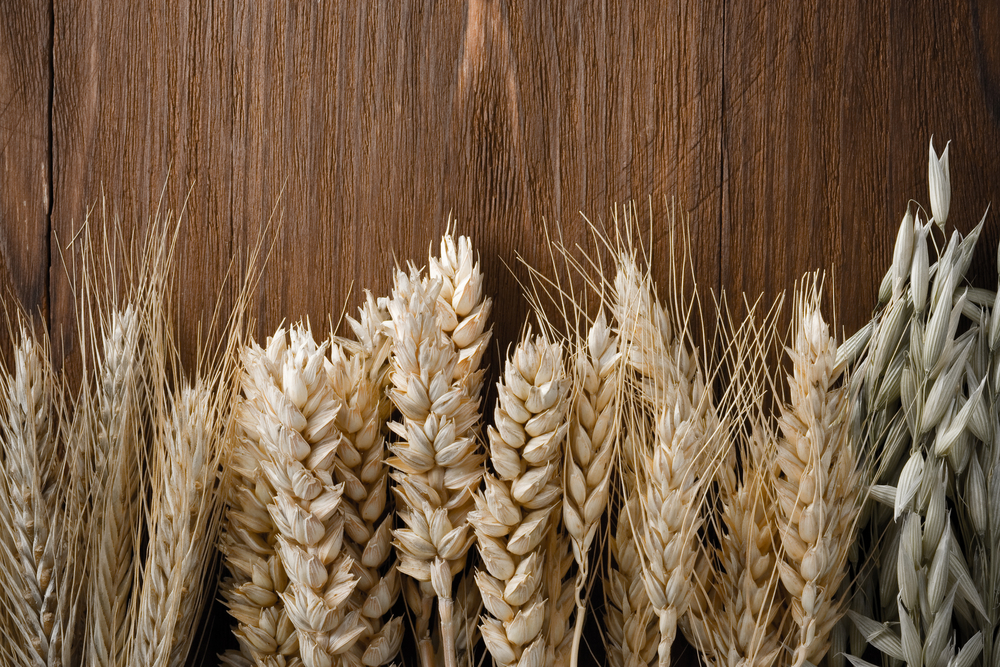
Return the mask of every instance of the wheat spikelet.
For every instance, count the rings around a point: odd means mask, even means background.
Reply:
[[[353,354],[347,349],[348,343],[332,345],[328,370],[333,395],[338,407],[336,426],[341,435],[335,461],[335,478],[345,486],[341,502],[344,509],[344,549],[354,562],[354,575],[358,577],[358,583],[349,601],[351,608],[361,612],[360,620],[363,630],[350,650],[352,663],[373,666],[388,664],[398,653],[402,638],[402,621],[400,617],[384,618],[399,597],[400,577],[395,565],[391,543],[393,514],[388,485],[388,468],[384,465],[386,422],[392,405],[384,392],[388,365],[389,340],[381,329],[387,313],[379,308],[368,294],[358,320],[349,320],[358,340]]]
[[[22,325],[15,353],[13,373],[3,372],[0,402],[0,460],[4,463],[0,480],[0,569],[5,637],[8,643],[0,655],[4,664],[51,666],[72,664],[77,654],[74,634],[79,590],[77,529],[84,518],[82,504],[74,501],[72,488],[82,483],[64,463],[66,456],[78,454],[74,446],[60,443],[61,393],[54,373],[49,365],[46,345],[37,343]]]
[[[95,502],[93,522],[95,529],[89,557],[89,612],[87,620],[87,660],[91,665],[111,666],[124,663],[133,607],[131,602],[134,573],[134,558],[139,532],[139,451],[144,442],[143,406],[146,399],[143,353],[140,347],[142,320],[146,313],[144,306],[128,305],[124,310],[112,312],[103,334],[103,355],[99,369],[99,388],[96,400],[97,422],[95,430],[96,478],[92,496]]]
[[[589,551],[607,504],[617,428],[619,385],[617,337],[612,334],[602,310],[593,324],[585,342],[580,341],[576,359],[575,387],[565,454],[563,522],[571,540],[572,552],[578,566],[574,590],[575,604],[577,609],[572,649],[571,664],[576,665],[586,611],[584,593],[589,577]]]
[[[820,286],[815,281],[801,285],[793,318],[795,326],[792,344],[788,351],[794,372],[789,378],[789,403],[783,407],[779,421],[783,435],[778,444],[777,460],[782,474],[774,480],[778,504],[778,524],[783,550],[779,564],[782,582],[789,595],[795,636],[788,640],[794,649],[793,664],[798,667],[807,661],[817,664],[827,652],[830,632],[841,613],[842,601],[835,597],[844,574],[848,547],[852,541],[861,500],[861,476],[857,469],[857,456],[849,433],[845,389],[836,387],[836,342],[819,312]]]
[[[639,498],[634,494],[634,482],[627,502],[621,506],[617,514],[617,526],[609,541],[609,561],[604,582],[607,600],[605,619],[609,640],[607,655],[609,667],[647,667],[656,661],[659,638],[657,617],[649,601],[642,574],[642,563],[634,536],[632,517],[639,518],[642,510]]]
[[[543,626],[557,600],[546,600],[545,549],[550,532],[556,528],[561,497],[562,442],[569,425],[565,422],[570,384],[564,370],[561,347],[542,336],[533,337],[528,332],[505,365],[503,378],[497,385],[499,397],[493,426],[488,429],[491,462],[495,473],[485,476],[486,486],[476,496],[476,509],[471,517],[485,569],[478,571],[476,577],[487,613],[483,618],[482,631],[487,647],[497,664],[543,665],[547,653],[558,648],[548,646]]]
[[[406,526],[394,532],[400,572],[413,578],[420,586],[405,588],[407,601],[416,614],[421,657],[426,666],[434,660],[428,632],[434,599],[437,595],[446,666],[455,667],[452,577],[462,571],[473,538],[468,529],[468,512],[473,508],[472,492],[480,482],[484,457],[475,439],[479,398],[469,394],[469,381],[456,369],[461,357],[453,341],[444,334],[436,312],[442,280],[423,280],[418,270],[411,268],[409,275],[397,270],[392,298],[388,305],[391,318],[388,328],[393,343],[390,397],[402,418],[389,426],[399,439],[390,446],[393,456],[388,462],[394,469],[399,517]]]
[[[429,276],[431,280],[440,280],[441,284],[437,307],[439,322],[444,333],[452,340],[458,351],[458,360],[455,366],[454,379],[463,381],[469,396],[478,397],[482,388],[484,371],[479,367],[491,337],[491,329],[487,329],[492,301],[483,295],[483,278],[469,238],[465,236],[454,238],[450,231],[451,223],[449,219],[449,229],[441,239],[439,257],[429,256]]]

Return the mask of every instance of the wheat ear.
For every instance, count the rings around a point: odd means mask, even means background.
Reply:
[[[305,667],[329,667],[350,647],[365,628],[360,622],[360,610],[348,611],[347,601],[353,593],[358,581],[353,573],[354,561],[343,549],[344,514],[341,502],[343,484],[334,484],[333,477],[338,446],[344,439],[335,426],[340,407],[335,400],[325,365],[327,344],[317,345],[307,327],[293,326],[290,331],[290,343],[283,360],[281,401],[277,410],[282,427],[275,436],[263,439],[268,456],[261,466],[276,494],[268,508],[277,529],[277,549],[290,581],[283,597],[288,616],[298,632],[300,653]]]
[[[8,644],[0,653],[4,664],[48,666],[71,664],[76,653],[74,632],[79,581],[76,526],[83,520],[81,504],[73,502],[69,487],[78,487],[82,481],[74,478],[63,457],[78,454],[60,441],[61,391],[48,359],[47,346],[37,343],[23,327],[15,350],[13,374],[3,373],[0,403],[0,458],[4,463],[0,480],[0,561],[4,625]]]
[[[795,636],[789,638],[795,667],[811,662],[816,665],[828,651],[830,631],[842,613],[843,601],[836,597],[845,571],[848,547],[852,543],[861,503],[861,477],[854,443],[850,436],[845,389],[837,386],[836,353],[837,344],[819,310],[821,288],[815,278],[800,287],[793,319],[794,327],[792,344],[788,350],[793,371],[788,380],[789,400],[781,412],[780,424],[783,437],[778,441],[777,459],[781,474],[773,480],[778,503],[778,524],[783,550],[779,565],[782,582],[789,595]]]
[[[495,661],[502,666],[542,664],[548,649],[543,625],[555,600],[546,601],[545,550],[550,531],[555,530],[562,495],[561,482],[562,441],[569,427],[564,418],[569,406],[570,382],[565,373],[561,347],[541,336],[533,337],[528,332],[505,365],[503,378],[497,385],[499,397],[493,426],[489,427],[490,457],[495,474],[487,474],[485,488],[476,494],[476,510],[471,517],[484,567],[476,576],[486,611],[481,628],[484,640]]]
[[[619,383],[617,338],[612,332],[602,310],[592,326],[585,342],[581,341],[576,357],[576,384],[565,453],[563,520],[565,528],[571,538],[573,555],[578,566],[574,594],[577,609],[572,647],[571,664],[577,665],[587,606],[584,598],[589,576],[589,551],[607,505],[617,429]]]
[[[386,426],[391,404],[385,392],[390,341],[383,332],[383,321],[389,316],[368,293],[358,320],[349,319],[358,341],[332,345],[327,370],[333,395],[338,407],[336,426],[341,435],[335,462],[335,478],[345,487],[341,501],[344,511],[344,549],[354,561],[354,575],[358,577],[358,583],[349,601],[351,608],[361,612],[360,621],[363,628],[350,650],[352,663],[374,667],[387,664],[394,659],[399,650],[403,634],[402,617],[385,618],[399,597],[400,579],[391,545],[393,514],[388,484],[388,470],[384,463]]]
[[[130,655],[130,664],[175,667],[185,665],[205,598],[221,505],[217,493],[220,462],[223,452],[223,419],[209,387],[204,381],[191,386],[184,385],[173,395],[168,414],[158,414],[150,482],[152,492],[149,535],[150,545],[143,573],[135,635]],[[225,389],[214,387],[222,394]]]
[[[608,664],[612,667],[648,667],[656,662],[659,639],[657,617],[650,603],[642,573],[642,560],[634,537],[633,516],[638,521],[642,510],[640,501],[633,483],[624,485],[628,499],[620,503],[617,515],[617,525],[609,540],[609,560],[604,581],[607,601],[605,619],[609,640],[607,651]]]
[[[253,343],[241,351],[241,385],[243,397],[237,404],[237,442],[230,465],[233,482],[231,488],[221,546],[231,577],[223,582],[223,594],[231,614],[238,621],[234,631],[240,642],[240,654],[231,652],[223,659],[230,664],[260,664],[281,667],[301,664],[298,634],[288,615],[283,598],[288,586],[288,575],[276,548],[278,530],[268,509],[277,492],[262,468],[269,459],[269,446],[291,428],[302,428],[304,420],[284,392],[284,365],[288,353],[286,332],[280,328],[268,341],[265,349]]]
[[[668,667],[678,620],[687,610],[698,549],[698,531],[704,521],[702,504],[720,452],[720,427],[696,352],[690,348],[684,320],[678,322],[679,333],[675,336],[668,315],[656,298],[648,275],[641,274],[632,257],[620,253],[615,281],[615,309],[624,360],[638,375],[634,381],[645,408],[626,411],[629,420],[641,419],[644,412],[651,412],[656,422],[652,442],[635,440],[637,450],[626,454],[635,458],[639,488],[643,501],[643,519],[636,528],[644,559],[643,572],[650,600],[659,618],[660,642],[658,649],[660,667]],[[646,432],[638,423],[626,425],[633,435]]]
[[[100,365],[97,404],[98,417],[95,431],[96,479],[92,496],[94,503],[93,531],[89,559],[89,612],[87,622],[87,659],[90,664],[110,667],[123,663],[134,608],[131,602],[134,576],[134,559],[139,531],[139,451],[144,441],[144,422],[142,414],[146,396],[144,370],[140,343],[142,320],[146,313],[144,307],[127,306],[123,311],[114,311],[103,335],[103,358]]]
[[[398,502],[397,511],[405,526],[394,532],[400,572],[416,580],[419,590],[408,590],[406,599],[418,616],[417,630],[420,654],[425,667],[433,663],[433,647],[429,637],[429,622],[437,595],[446,667],[454,667],[456,662],[453,618],[452,577],[462,571],[473,537],[468,529],[468,514],[472,508],[472,491],[477,488],[483,473],[483,455],[473,433],[479,418],[479,398],[469,394],[469,382],[457,369],[460,356],[453,341],[444,334],[436,311],[442,284],[440,279],[425,281],[413,267],[408,274],[397,270],[392,299],[388,305],[391,318],[388,328],[392,343],[390,396],[402,419],[389,425],[399,439],[389,446],[394,456],[390,459]]]

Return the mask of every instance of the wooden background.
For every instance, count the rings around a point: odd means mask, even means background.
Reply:
[[[236,0],[167,2],[4,0],[0,2],[0,284],[48,323],[56,337],[71,324],[73,308],[60,251],[91,207],[102,203],[131,230],[145,227],[159,206],[186,213],[179,255],[181,341],[192,346],[200,320],[209,315],[231,257],[241,264],[273,210],[284,222],[254,313],[264,333],[283,320],[307,316],[322,323],[356,301],[360,286],[387,293],[392,259],[424,261],[429,242],[443,230],[450,211],[476,242],[494,298],[498,348],[516,337],[526,307],[511,273],[518,252],[532,262],[546,263],[541,222],[561,223],[567,241],[592,249],[581,214],[607,221],[614,206],[635,198],[644,213],[652,200],[655,248],[666,248],[666,199],[689,217],[701,293],[723,290],[772,298],[809,269],[828,269],[836,278],[839,322],[850,330],[867,320],[909,198],[927,203],[927,140],[952,140],[953,225],[968,231],[1000,191],[1000,10],[995,1],[915,2],[911,0],[698,0],[506,2],[492,0],[252,3]],[[973,273],[992,283],[999,224],[991,212]]]

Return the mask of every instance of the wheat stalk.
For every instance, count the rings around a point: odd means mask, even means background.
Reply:
[[[505,364],[503,378],[497,385],[499,397],[493,426],[488,429],[492,467],[495,473],[485,476],[485,488],[476,494],[476,509],[470,518],[476,533],[480,554],[486,569],[477,572],[476,578],[486,610],[481,627],[487,648],[500,666],[540,664],[558,648],[547,645],[544,624],[557,600],[546,600],[545,552],[550,532],[556,528],[561,497],[562,441],[569,427],[564,418],[569,406],[570,382],[565,373],[561,347],[542,336],[532,337],[528,331]]]
[[[347,341],[332,346],[327,370],[333,395],[338,407],[336,426],[341,435],[335,462],[335,478],[345,486],[341,502],[344,509],[344,549],[351,557],[358,583],[349,602],[351,608],[361,612],[360,621],[363,628],[351,650],[353,663],[373,666],[388,664],[398,653],[403,636],[402,617],[384,618],[398,599],[401,578],[394,562],[391,543],[393,515],[388,485],[388,470],[384,464],[386,423],[391,407],[385,388],[388,367],[389,341],[382,329],[388,313],[379,307],[369,293],[357,320],[348,319],[358,339],[355,345]]]

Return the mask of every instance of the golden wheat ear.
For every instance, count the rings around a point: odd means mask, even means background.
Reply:
[[[777,524],[783,550],[779,563],[782,584],[788,596],[793,624],[787,640],[795,667],[808,663],[817,664],[828,652],[831,630],[842,614],[846,603],[838,597],[864,496],[863,479],[850,426],[847,386],[838,382],[839,375],[836,370],[837,344],[820,312],[821,283],[816,275],[803,281],[797,290],[791,343],[787,350],[793,372],[788,378],[788,400],[781,408],[781,435],[777,447],[778,473],[772,482],[777,501]]]
[[[492,473],[485,476],[485,487],[475,495],[476,509],[470,516],[485,569],[475,575],[487,613],[483,616],[482,635],[490,654],[499,665],[542,664],[547,654],[554,654],[556,647],[549,646],[544,626],[558,600],[549,598],[545,579],[546,551],[552,531],[557,529],[561,499],[562,443],[567,431],[565,416],[569,406],[570,379],[566,375],[562,347],[541,336],[532,336],[528,331],[505,364],[503,378],[497,385],[499,396],[493,426],[488,428]]]
[[[459,370],[463,358],[455,343],[444,332],[436,311],[443,283],[442,279],[424,280],[419,271],[412,269],[408,274],[397,270],[387,325],[392,345],[389,395],[401,418],[389,424],[397,439],[389,445],[393,455],[388,461],[396,487],[397,513],[404,526],[393,531],[400,572],[405,575],[404,594],[417,619],[416,628],[422,665],[433,665],[433,645],[430,639],[430,624],[436,597],[447,667],[456,665],[453,578],[464,569],[467,553],[473,541],[467,518],[473,507],[472,496],[482,477],[484,456],[474,434],[479,420],[479,396],[468,393],[475,382],[468,377],[471,368]]]
[[[388,468],[385,464],[387,425],[391,404],[385,390],[390,344],[383,325],[389,314],[368,293],[357,320],[349,320],[358,340],[337,342],[332,345],[327,370],[331,391],[338,408],[335,426],[341,437],[335,460],[335,479],[345,487],[341,501],[344,512],[344,549],[352,558],[358,583],[348,602],[351,609],[359,611],[362,630],[351,646],[342,651],[339,659],[373,667],[390,663],[398,654],[403,635],[402,618],[389,615],[401,592],[400,576],[391,542],[394,507],[389,490]]]
[[[0,459],[4,462],[0,484],[0,601],[5,609],[0,614],[0,626],[6,639],[0,653],[2,664],[62,665],[78,657],[76,629],[79,611],[83,561],[81,524],[86,520],[82,496],[87,482],[73,458],[84,453],[66,438],[61,384],[50,365],[47,340],[36,340],[21,321],[12,367],[3,369],[0,378]]]

